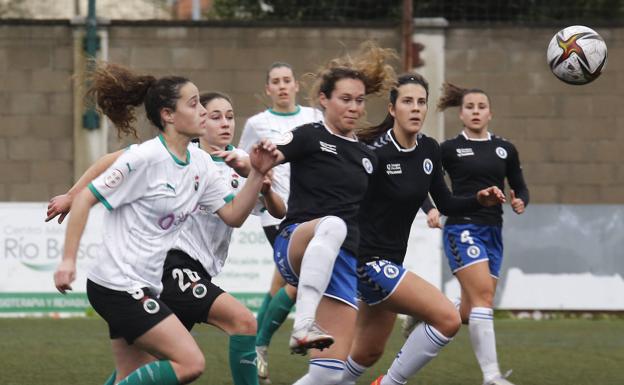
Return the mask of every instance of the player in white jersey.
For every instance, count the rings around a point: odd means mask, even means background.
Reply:
[[[274,162],[274,148],[265,143],[253,149],[250,161],[253,167],[246,184],[237,196],[226,203],[229,192],[209,155],[199,149],[189,145],[191,138],[202,135],[206,130],[207,112],[200,102],[197,87],[186,78],[170,76],[157,79],[151,76],[138,76],[124,67],[109,64],[96,67],[90,92],[104,112],[115,124],[119,133],[136,133],[130,125],[134,118],[133,106],[144,103],[148,119],[162,132],[159,136],[123,153],[106,172],[99,176],[75,197],[66,235],[63,259],[54,275],[55,287],[64,294],[75,279],[77,250],[90,208],[99,201],[111,212],[105,217],[103,241],[97,260],[88,275],[87,292],[91,305],[108,323],[116,369],[115,376],[106,383],[131,384],[182,384],[191,382],[202,374],[205,364],[201,351],[181,322],[158,297],[162,288],[161,279],[166,252],[175,244],[183,224],[191,213],[200,206],[217,214],[226,224],[240,226],[252,210],[262,185],[263,176]]]
[[[230,335],[230,364],[234,385],[253,384],[258,382],[255,360],[256,321],[252,313],[232,296],[210,282],[222,269],[227,256],[233,228],[225,224],[218,216],[200,206],[185,222],[179,237],[172,250],[167,253],[162,280],[163,288],[160,298],[190,331],[196,323],[208,323],[216,326]],[[209,153],[224,181],[230,197],[235,196],[242,188],[250,167],[247,153],[233,148],[231,144],[235,129],[234,111],[229,97],[216,91],[200,94],[200,102],[208,110],[207,131],[198,141],[197,146]],[[92,165],[68,193],[51,199],[47,221],[60,214],[59,224],[70,209],[73,194],[85,187],[89,180],[109,167],[124,151],[120,151],[105,156]],[[284,217],[286,208],[283,201],[271,188],[270,178],[266,175],[261,192],[261,211],[267,210],[277,217]],[[217,154],[225,151],[235,151],[240,159],[227,163]]]
[[[265,92],[271,99],[272,107],[251,117],[247,121],[238,146],[245,150],[249,150],[253,144],[264,138],[274,141],[280,139],[282,135],[303,124],[322,121],[322,113],[317,109],[298,105],[295,100],[300,87],[296,80],[293,68],[289,64],[282,62],[275,62],[267,69]],[[258,334],[256,342],[258,357],[258,375],[263,382],[269,383],[268,362],[268,347],[274,333],[283,323],[293,306],[296,295],[296,289],[286,283],[279,273],[275,270],[270,287],[258,312]],[[277,165],[273,170],[273,184],[284,200],[288,200],[290,177],[290,164]],[[264,232],[272,247],[274,243],[281,220],[272,216],[267,212],[263,212],[260,217]]]

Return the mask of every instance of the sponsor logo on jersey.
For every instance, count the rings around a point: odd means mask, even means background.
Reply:
[[[202,210],[202,206],[197,205],[193,210],[176,215],[175,213],[171,213],[166,215],[162,217],[158,220],[158,226],[163,230],[167,230],[173,226],[177,226],[186,221],[186,220],[191,214],[197,210]]]
[[[423,169],[426,174],[429,175],[432,173],[433,169],[433,165],[432,161],[428,158],[426,158],[423,162]]]
[[[373,166],[371,162],[368,158],[363,158],[362,161],[363,166],[365,170],[368,174],[372,174],[373,170]]]
[[[496,151],[497,156],[502,159],[506,159],[508,155],[506,150],[502,147],[497,147],[495,151]]]
[[[468,247],[467,252],[468,256],[474,259],[475,258],[479,257],[480,253],[480,251],[479,247],[473,245]]]
[[[197,191],[198,191],[199,185],[199,176],[197,175],[195,175],[194,180],[194,190]]]
[[[458,157],[471,156],[475,155],[472,148],[457,148],[456,151]]]
[[[293,135],[291,131],[289,131],[285,133],[280,137],[274,140],[274,144],[277,145],[285,145],[291,142],[293,138]]]
[[[389,175],[402,174],[402,171],[401,164],[397,163],[393,163],[395,164],[387,164],[386,167],[386,173]]]
[[[324,152],[328,152],[333,154],[337,154],[337,152],[336,145],[329,144],[322,141],[319,141],[320,145],[320,150]]]
[[[124,175],[122,171],[118,169],[113,169],[105,176],[104,181],[105,186],[109,188],[109,189],[113,189],[117,187],[122,183],[124,179]]]

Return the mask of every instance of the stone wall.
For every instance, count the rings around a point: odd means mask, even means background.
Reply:
[[[73,69],[71,39],[72,31],[67,22],[54,25],[0,25],[0,131],[0,201],[45,201],[49,196],[64,192],[72,182],[73,173],[72,104],[71,77]]]
[[[624,58],[624,28],[599,29],[609,48],[609,63],[604,74],[591,85],[569,86],[557,80],[545,64],[545,48],[557,28],[450,28],[446,29],[446,79],[457,84],[484,88],[492,97],[494,115],[491,130],[509,139],[518,147],[534,203],[593,204],[599,203],[624,204],[624,154],[624,69],[620,64]],[[177,74],[189,77],[203,90],[217,90],[227,93],[233,98],[239,135],[248,117],[264,109],[269,104],[263,92],[266,67],[275,60],[292,63],[299,75],[313,70],[328,59],[354,49],[365,39],[376,39],[384,46],[400,49],[400,30],[393,26],[369,28],[289,27],[254,27],[116,22],[108,26],[109,60],[155,75]],[[0,151],[0,201],[43,201],[68,189],[73,182],[73,94],[71,84],[73,69],[73,27],[66,22],[0,24]],[[452,137],[459,132],[458,110],[445,112],[445,137]],[[383,118],[386,100],[373,99],[369,105],[369,121],[376,122]],[[140,139],[153,137],[155,131],[139,116]],[[112,128],[107,142],[109,150],[116,150],[131,140],[118,141]],[[429,114],[435,113],[432,100]],[[305,104],[302,92],[299,102]]]

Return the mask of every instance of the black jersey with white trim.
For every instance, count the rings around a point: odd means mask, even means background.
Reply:
[[[434,139],[421,134],[417,138],[417,143],[414,147],[407,149],[400,146],[391,129],[373,142],[369,148],[373,148],[378,158],[378,171],[373,177],[365,198],[362,203],[358,219],[360,224],[361,234],[359,254],[360,260],[367,261],[375,257],[380,257],[402,265],[405,257],[411,227],[417,212],[430,193],[441,211],[448,214],[467,213],[476,211],[480,206],[475,196],[464,198],[453,197],[444,180],[441,164],[439,144]]]
[[[488,134],[488,139],[478,140],[469,139],[463,132],[456,137],[443,142],[441,146],[443,167],[450,177],[454,194],[460,196],[474,195],[480,190],[492,186],[497,186],[504,191],[504,180],[507,176],[509,185],[515,192],[516,196],[524,201],[527,206],[529,202],[529,192],[523,177],[518,153],[514,145],[508,141],[496,135]],[[470,223],[486,225],[502,225],[502,204],[490,207],[482,207],[476,212],[468,216],[461,216],[449,217],[446,224],[463,224]]]
[[[291,162],[290,193],[288,201],[288,211],[286,217],[280,226],[280,230],[289,225],[303,222],[329,215],[337,216],[345,221],[348,229],[346,239],[342,247],[357,255],[359,237],[360,237],[357,220],[357,213],[368,186],[370,177],[377,168],[377,159],[373,151],[364,144],[355,139],[335,135],[321,123],[312,123],[301,126],[286,134],[282,141],[277,143],[279,149],[285,156],[285,162]]]

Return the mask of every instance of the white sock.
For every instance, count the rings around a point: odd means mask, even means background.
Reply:
[[[317,307],[329,283],[336,258],[347,234],[347,227],[343,220],[334,216],[328,216],[321,219],[316,226],[314,235],[305,250],[300,269],[294,324],[295,329],[315,318]]]
[[[387,373],[381,381],[381,385],[401,385],[406,384],[408,379],[415,374],[431,360],[436,356],[441,349],[449,343],[452,339],[445,336],[430,325],[422,322],[413,330],[395,359]]]
[[[368,367],[361,365],[353,360],[351,356],[348,356],[347,360],[345,363],[345,369],[343,374],[343,378],[340,385],[354,385],[358,378],[365,372]]]
[[[482,307],[475,307],[471,309],[469,321],[469,332],[472,346],[484,376],[484,381],[487,382],[500,375],[500,371],[497,358],[496,345],[493,321],[493,309]]]
[[[334,359],[313,359],[309,361],[309,366],[308,373],[295,382],[294,385],[336,385],[340,384],[343,377],[344,367],[344,363],[342,360]]]

